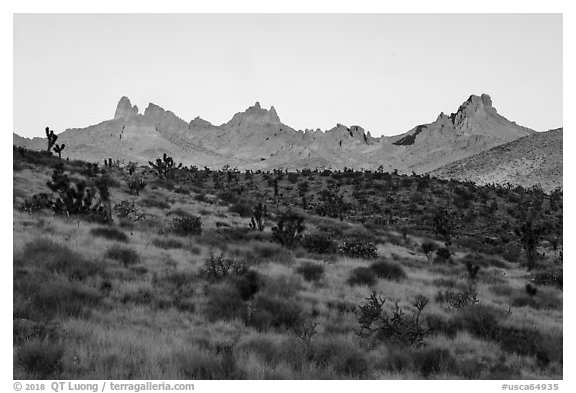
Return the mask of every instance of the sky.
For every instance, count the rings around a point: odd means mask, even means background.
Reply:
[[[47,125],[58,134],[68,128],[84,127],[113,118],[118,99],[127,95],[143,112],[150,101],[189,121],[198,116],[217,125],[227,122],[232,116],[259,101],[264,108],[275,107],[282,122],[296,129],[330,129],[338,123],[361,126],[376,136],[401,134],[417,125],[434,121],[440,112],[451,113],[472,94],[489,93],[498,112],[518,124],[542,131],[562,126],[562,14],[15,14],[14,19],[14,132],[27,137],[42,136]]]

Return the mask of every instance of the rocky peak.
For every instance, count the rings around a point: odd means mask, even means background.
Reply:
[[[489,95],[485,94],[480,95],[482,96],[472,95],[458,108],[458,111],[450,116],[455,127],[463,129],[470,129],[477,125],[479,119],[486,118],[497,113],[495,109],[492,106],[492,101]]]
[[[278,114],[273,106],[269,110],[262,108],[259,102],[256,102],[253,106],[249,107],[246,111],[237,113],[227,124],[231,125],[236,124],[236,125],[241,124],[249,123],[262,124],[281,124]]]
[[[117,106],[114,117],[115,120],[121,118],[127,120],[138,115],[138,108],[136,105],[132,106],[129,97],[123,96],[118,103]]]
[[[203,119],[198,116],[191,121],[190,120],[189,127],[190,129],[195,128],[209,128],[214,126],[210,123],[210,122]]]

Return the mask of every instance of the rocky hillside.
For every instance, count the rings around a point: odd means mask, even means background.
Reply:
[[[489,184],[487,183],[520,185],[527,187],[539,185],[546,191],[550,191],[558,187],[562,188],[563,169],[562,162],[563,140],[563,128],[527,136],[509,143],[504,144],[470,157],[453,163],[431,172],[431,175],[443,178],[453,178],[459,180],[469,180],[479,184]]]
[[[69,129],[60,134],[58,142],[67,144],[62,157],[79,158],[94,161],[110,158],[144,163],[166,153],[186,165],[217,168],[227,165],[241,169],[270,169],[333,168],[375,169],[381,166],[387,171],[397,170],[401,173],[424,173],[497,146],[534,133],[534,131],[517,125],[497,113],[489,96],[484,94],[480,96],[473,95],[449,116],[441,113],[434,122],[417,126],[402,135],[376,138],[359,126],[347,126],[340,124],[329,130],[295,130],[282,122],[274,107],[265,110],[258,102],[244,111],[237,113],[227,123],[217,126],[198,117],[189,122],[151,102],[142,115],[126,96],[119,101],[113,119],[82,129]],[[14,134],[14,145],[44,150],[46,142],[43,138],[26,139]]]

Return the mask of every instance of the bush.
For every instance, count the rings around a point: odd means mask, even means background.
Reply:
[[[324,274],[324,266],[317,263],[305,262],[299,266],[296,270],[296,272],[302,275],[306,281],[312,281],[316,282],[322,279]]]
[[[233,277],[232,282],[238,291],[242,300],[246,301],[252,299],[256,293],[260,291],[263,286],[263,280],[260,276],[259,273],[253,270],[248,270],[247,272],[239,276]]]
[[[395,263],[380,260],[370,265],[370,268],[378,278],[396,281],[404,280],[407,276],[405,272],[401,266]]]
[[[247,321],[248,324],[262,331],[266,331],[270,328],[281,329],[279,328],[290,329],[294,329],[301,325],[304,321],[303,309],[297,299],[284,297],[277,295],[267,288],[263,292],[259,292],[255,297],[252,305],[253,311]]]
[[[374,243],[357,239],[349,239],[344,241],[339,245],[338,250],[339,253],[352,258],[374,259],[378,257],[376,250],[377,250],[376,246]]]
[[[375,274],[373,270],[369,268],[365,267],[359,267],[352,270],[349,277],[347,281],[349,285],[361,285],[372,286],[376,283],[377,279]]]
[[[115,228],[107,227],[100,227],[91,229],[90,234],[97,237],[101,237],[106,239],[111,240],[127,243],[128,241],[128,236],[123,232]]]
[[[248,270],[248,268],[245,262],[227,257],[223,254],[218,255],[211,254],[204,264],[201,270],[201,274],[207,281],[216,282],[221,281],[231,276],[237,276],[245,274]]]
[[[121,263],[125,267],[134,265],[139,262],[140,258],[138,254],[132,249],[116,245],[113,245],[106,253],[106,257],[117,261]]]
[[[200,235],[202,232],[202,219],[198,216],[192,216],[190,217],[174,217],[172,225],[172,231],[177,234],[183,236],[196,235]]]
[[[302,237],[302,233],[305,231],[304,221],[304,217],[290,210],[288,210],[278,216],[276,227],[272,227],[273,239],[288,249],[294,249],[299,243]]]
[[[16,354],[15,363],[26,371],[31,379],[48,379],[57,375],[62,371],[62,360],[64,353],[64,349],[60,344],[47,341],[32,340],[25,343],[17,350]]]
[[[302,243],[302,247],[306,249],[309,252],[320,254],[327,254],[336,253],[338,250],[337,244],[331,239],[329,235],[322,233],[311,233],[303,237]]]
[[[357,319],[360,326],[359,336],[365,338],[374,337],[379,340],[383,340],[404,345],[414,345],[421,348],[424,344],[424,336],[430,332],[420,324],[421,313],[428,303],[428,299],[422,295],[418,295],[413,304],[416,310],[411,317],[406,316],[403,308],[396,303],[393,311],[390,316],[384,311],[383,307],[386,300],[378,296],[373,292],[367,299],[365,304],[360,305]]]
[[[436,252],[436,256],[434,260],[437,263],[444,263],[451,262],[452,260],[452,254],[448,248],[444,247],[440,247]]]
[[[241,294],[237,287],[232,284],[227,282],[223,282],[209,288],[208,292],[207,301],[205,308],[205,314],[210,321],[221,320],[246,319],[248,314],[248,308],[242,299]]]
[[[532,274],[532,282],[538,285],[551,286],[561,289],[563,288],[563,269],[549,269],[544,271],[543,271]]]

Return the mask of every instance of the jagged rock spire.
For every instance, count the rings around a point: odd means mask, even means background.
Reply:
[[[138,108],[136,105],[132,106],[129,97],[123,96],[118,103],[117,106],[114,117],[116,119],[122,118],[127,120],[137,115],[138,115]]]

